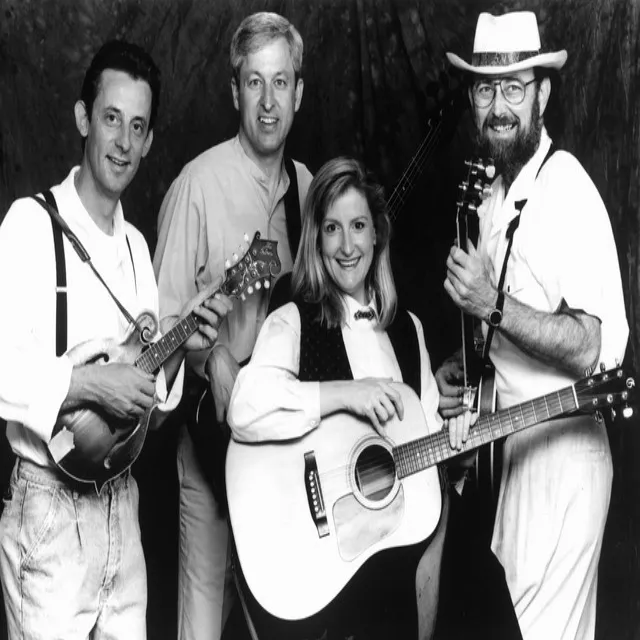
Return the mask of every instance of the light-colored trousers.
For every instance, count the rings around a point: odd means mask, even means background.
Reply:
[[[597,573],[612,484],[612,462],[605,426],[589,415],[555,420],[508,437],[505,443],[503,471],[492,548],[504,567],[507,581],[524,640],[593,640],[595,632]]]
[[[0,578],[3,588],[10,640],[144,640],[146,636],[146,613],[147,595],[146,568],[141,543],[138,515],[138,491],[136,482],[128,473],[107,484],[98,496],[93,488],[78,491],[69,487],[55,470],[18,459],[12,473],[9,500],[5,500],[0,526]]]
[[[201,471],[195,455],[193,442],[185,425],[179,439],[177,461],[180,490],[179,505],[178,630],[178,640],[219,640],[234,600],[235,589],[231,567],[230,541],[228,521],[220,509]]]

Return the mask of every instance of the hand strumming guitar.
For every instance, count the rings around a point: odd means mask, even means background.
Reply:
[[[130,364],[120,363],[107,363],[105,364],[90,364],[75,366],[72,371],[70,387],[66,398],[61,407],[61,414],[87,404],[96,404],[115,418],[117,426],[121,420],[124,427],[127,421],[138,419],[153,405],[155,393],[155,376]]]

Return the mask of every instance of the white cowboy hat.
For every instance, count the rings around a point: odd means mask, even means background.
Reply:
[[[533,12],[524,11],[510,13],[500,16],[494,16],[488,13],[480,13],[477,23],[471,65],[455,54],[447,51],[446,56],[452,65],[462,70],[478,74],[501,75],[535,67],[546,67],[560,70],[567,58],[566,50],[544,53],[540,53],[541,45],[536,16]]]

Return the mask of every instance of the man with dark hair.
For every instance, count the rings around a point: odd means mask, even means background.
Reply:
[[[180,400],[185,351],[212,347],[217,335],[217,325],[231,307],[226,297],[212,297],[212,287],[186,303],[178,316],[197,315],[197,328],[183,344],[167,355],[163,367],[150,373],[125,359],[82,359],[66,349],[106,339],[119,343],[134,330],[129,321],[147,310],[158,313],[158,293],[148,249],[142,234],[124,219],[120,199],[151,147],[159,87],[159,72],[149,55],[135,45],[110,41],[93,58],[83,88],[83,97],[74,106],[76,125],[85,143],[81,165],[72,169],[65,181],[41,195],[14,201],[0,228],[0,297],[11,312],[0,315],[0,416],[7,420],[7,436],[17,458],[0,524],[0,573],[7,614],[10,640],[61,638],[68,640],[111,638],[144,639],[146,635],[146,574],[138,521],[138,490],[127,467],[95,484],[64,465],[68,455],[79,451],[78,430],[57,427],[59,421],[83,409],[99,415],[121,442],[158,401],[160,411],[170,411]],[[102,464],[108,471],[115,444]],[[87,432],[96,426],[88,417]]]
[[[240,116],[238,135],[205,151],[185,166],[166,194],[159,214],[157,247],[154,260],[161,300],[161,316],[174,318],[186,300],[224,272],[225,262],[237,251],[244,235],[260,231],[262,237],[276,240],[283,273],[291,270],[297,241],[288,233],[288,219],[299,219],[299,211],[312,177],[304,165],[284,158],[284,145],[302,100],[303,82],[301,75],[303,44],[299,33],[283,16],[263,11],[247,17],[236,30],[230,46],[231,86],[233,103]],[[207,469],[224,462],[214,460],[216,452],[194,447],[194,438],[184,426],[178,450],[178,469],[180,488],[180,532],[178,604],[179,640],[219,639],[230,607],[233,591],[228,570],[228,526],[221,495],[216,497],[206,480]],[[263,289],[235,307],[221,328],[220,341],[208,357],[189,358],[188,366],[194,374],[190,389],[210,384],[217,412],[204,428],[218,430],[223,423],[239,364],[248,359],[267,311],[268,297]],[[195,456],[197,452],[207,458],[202,466]]]
[[[481,152],[494,158],[498,175],[491,195],[479,208],[480,233],[477,247],[453,247],[447,261],[446,291],[463,311],[483,322],[483,333],[492,332],[489,355],[496,372],[498,408],[507,408],[566,387],[601,366],[616,367],[624,355],[628,332],[617,254],[608,214],[595,186],[574,155],[554,148],[543,122],[552,87],[546,70],[560,70],[567,58],[567,51],[542,52],[535,13],[516,12],[497,17],[482,13],[478,20],[471,64],[449,52],[450,63],[470,74],[470,98]],[[587,640],[594,637],[598,563],[609,504],[613,466],[605,425],[597,416],[586,414],[561,418],[509,435],[504,444],[504,461],[492,542],[494,552],[502,564],[524,639]],[[461,360],[453,358],[445,362],[436,375],[441,394],[441,413],[447,417],[461,410]]]

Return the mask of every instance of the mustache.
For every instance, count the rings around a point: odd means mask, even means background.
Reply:
[[[519,125],[520,121],[515,115],[511,117],[506,115],[496,116],[497,115],[492,115],[487,118],[483,124],[483,129],[485,130],[489,128],[489,127],[498,126]]]

